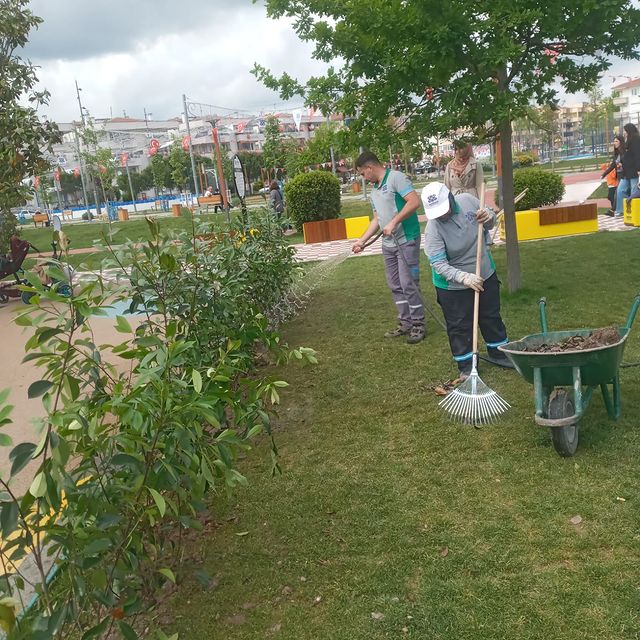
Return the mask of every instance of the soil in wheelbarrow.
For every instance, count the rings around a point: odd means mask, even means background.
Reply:
[[[545,343],[538,346],[528,348],[527,351],[541,353],[556,353],[572,351],[578,351],[608,346],[617,343],[621,337],[617,328],[613,327],[609,327],[594,330],[589,334],[585,336],[570,336],[557,343]]]

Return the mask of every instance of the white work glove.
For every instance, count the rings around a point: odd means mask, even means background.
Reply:
[[[473,289],[474,291],[483,292],[483,279],[475,274],[462,271],[458,271],[455,278],[458,283],[462,284],[466,287]]]
[[[492,219],[492,213],[489,209],[485,208],[483,209],[479,209],[476,213],[476,218],[479,224],[484,224]]]

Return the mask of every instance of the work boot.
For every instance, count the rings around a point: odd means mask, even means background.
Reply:
[[[491,363],[497,366],[510,369],[514,369],[515,368],[513,364],[509,358],[503,353],[499,351],[495,351],[491,350],[493,351],[488,351],[488,355],[487,360]]]
[[[423,340],[425,336],[426,331],[424,326],[418,326],[416,325],[411,328],[409,335],[406,341],[409,344],[416,344]]]
[[[411,330],[411,327],[404,327],[399,324],[394,330],[388,331],[384,334],[384,338],[394,338],[404,336],[409,334]]]

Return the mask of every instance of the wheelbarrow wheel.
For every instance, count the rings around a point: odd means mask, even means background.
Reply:
[[[577,449],[579,437],[578,431],[578,423],[566,426],[550,428],[553,445],[557,453],[564,457],[570,457],[574,455]],[[550,394],[548,405],[548,417],[551,419],[558,419],[565,418],[574,414],[574,405],[569,393],[562,389],[556,389]]]

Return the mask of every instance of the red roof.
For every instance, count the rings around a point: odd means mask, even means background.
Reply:
[[[638,86],[640,86],[640,78],[636,78],[620,85],[616,85],[611,88],[614,90],[621,90],[631,88]]]
[[[119,117],[115,118],[112,118],[110,121],[114,123],[118,123],[137,122],[144,122],[144,120],[134,118],[130,118]]]

